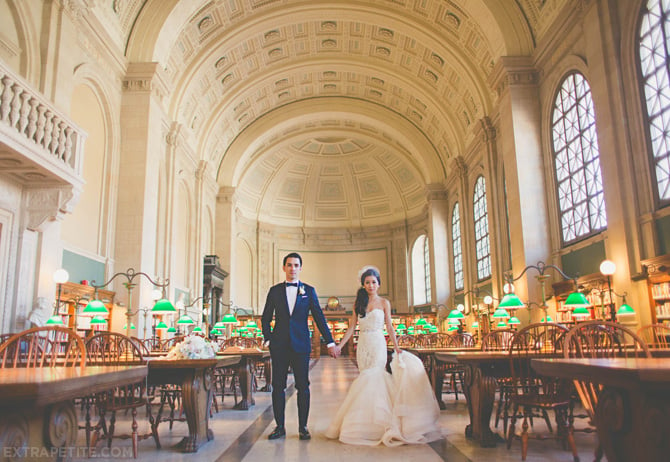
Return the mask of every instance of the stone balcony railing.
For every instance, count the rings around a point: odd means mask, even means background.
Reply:
[[[83,145],[87,134],[60,111],[46,98],[32,88],[30,84],[0,61],[0,143],[6,147],[5,155],[10,154],[12,162],[3,162],[4,173],[14,174],[21,183],[30,183],[31,178],[35,181],[45,181],[55,183],[80,187],[83,182],[81,177],[83,162]],[[32,176],[24,174],[27,168],[40,173]],[[21,165],[21,169],[12,169],[11,164]]]

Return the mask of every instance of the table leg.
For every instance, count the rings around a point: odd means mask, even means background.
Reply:
[[[445,369],[444,365],[439,365],[432,355],[432,362],[429,375],[431,383],[433,386],[435,395],[441,411],[446,409],[446,405],[442,399],[442,393],[444,377],[445,373]]]
[[[88,448],[79,448],[75,446],[77,438],[78,423],[74,406],[71,400],[39,408],[31,408],[27,406],[21,410],[5,412],[0,417],[0,460],[12,460],[16,459],[27,460],[56,461],[88,455]]]
[[[263,360],[264,366],[265,382],[265,386],[260,389],[260,391],[265,392],[272,392],[272,364],[270,359]]]
[[[213,439],[213,432],[208,426],[212,390],[213,368],[207,368],[205,369],[196,369],[185,374],[182,383],[182,401],[189,432],[189,436],[186,437],[176,446],[186,452],[196,452],[202,444]]]
[[[494,377],[484,375],[481,368],[468,364],[465,366],[464,383],[464,392],[467,401],[470,418],[470,422],[465,431],[466,437],[477,439],[482,447],[495,447],[497,442],[501,442],[504,440],[496,433],[492,432],[490,425],[491,416],[495,399],[496,381]]]
[[[253,397],[253,385],[252,387],[253,379],[253,373],[251,367],[251,361],[247,358],[243,357],[238,367],[238,373],[240,384],[240,389],[242,397],[239,403],[234,406],[234,409],[241,410],[248,410],[250,406],[254,405],[255,401]]]
[[[604,454],[609,462],[622,462],[632,460],[646,460],[653,461],[667,460],[670,453],[670,425],[667,417],[670,412],[670,400],[667,395],[668,391],[649,391],[640,389],[628,390],[616,387],[605,387],[599,396],[596,410],[595,419],[598,435]]]

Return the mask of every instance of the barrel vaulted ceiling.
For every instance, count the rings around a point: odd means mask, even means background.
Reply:
[[[364,226],[385,224],[417,216],[425,210],[428,187],[442,183],[450,174],[450,159],[462,153],[474,135],[478,121],[491,113],[497,98],[489,80],[499,57],[531,55],[537,41],[569,0],[125,0],[115,0],[112,6],[129,63],[158,62],[171,89],[167,106],[171,117],[185,127],[201,158],[215,169],[219,184],[236,188],[239,212],[251,219],[290,226]]]

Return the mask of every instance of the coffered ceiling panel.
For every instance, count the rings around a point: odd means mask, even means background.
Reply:
[[[310,0],[129,0],[112,2],[112,12],[104,10],[106,16],[115,15],[120,42],[125,43],[128,62],[159,62],[170,92],[165,104],[169,117],[186,129],[200,158],[216,168],[219,185],[238,189],[239,211],[255,220],[291,226],[356,226],[388,223],[425,212],[427,185],[446,183],[454,157],[461,155],[473,141],[479,121],[495,109],[497,94],[490,82],[494,68],[500,56],[529,56],[556,17],[576,0]]]

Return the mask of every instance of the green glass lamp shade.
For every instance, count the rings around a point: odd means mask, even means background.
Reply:
[[[193,324],[195,323],[191,317],[187,315],[182,315],[177,322],[178,325],[184,325]]]
[[[246,327],[249,328],[257,328],[258,326],[256,322],[252,320],[248,322],[247,321]]]
[[[438,331],[438,330],[437,326],[431,326],[429,329],[430,333],[437,333]]]
[[[406,325],[402,323],[401,323],[396,326],[396,330],[406,330]]]
[[[221,333],[218,329],[214,328],[210,331],[210,335],[215,336],[220,336],[221,334]]]
[[[58,315],[53,315],[55,316],[52,316],[47,320],[46,325],[64,325],[62,318],[62,317]]]
[[[234,314],[230,313],[227,313],[223,318],[221,322],[224,324],[235,324],[237,323],[237,319],[235,318]]]
[[[90,324],[93,325],[98,324],[96,325],[106,324],[107,322],[105,319],[100,316],[96,316],[91,319]]]
[[[625,315],[623,316],[630,315],[634,315],[635,313],[634,309],[629,305],[628,304],[624,304],[620,306],[616,313],[617,316]]]
[[[498,308],[502,308],[506,310],[512,310],[522,308],[526,306],[524,304],[516,294],[512,293],[507,293],[509,294],[504,295],[498,307]]]
[[[520,325],[521,323],[517,316],[513,316],[509,319],[508,324],[511,325]]]
[[[177,331],[177,329],[173,326],[172,326],[167,329],[168,334],[169,333],[176,333]]]
[[[452,310],[451,310],[448,316],[448,319],[463,319],[464,317],[463,313],[459,310],[458,309],[454,309]]]
[[[572,311],[572,316],[577,319],[581,319],[586,318],[591,316],[590,311],[584,306],[578,306]]]
[[[94,300],[90,301],[82,311],[83,314],[99,315],[100,314],[107,314],[110,312],[103,303],[99,300]]]
[[[549,322],[547,323],[551,322],[554,322],[551,316],[547,316],[546,319],[546,321],[544,317],[543,319],[542,317],[541,322]]]
[[[454,326],[447,328],[447,332],[453,332],[458,330],[458,327]]]
[[[420,318],[415,322],[415,326],[422,326],[426,324],[426,320],[424,318]]]
[[[219,321],[215,323],[213,327],[217,329],[224,328],[226,327],[222,321]]]
[[[453,319],[448,319],[448,325],[451,326],[457,326],[460,324],[460,320],[455,318],[451,318]]]
[[[166,329],[169,327],[164,323],[166,322],[161,321],[156,325],[155,329],[159,330],[160,329]]]
[[[584,294],[577,292],[572,292],[567,298],[564,303],[564,306],[567,308],[586,307],[592,305],[588,300]]]
[[[472,328],[479,328],[479,323],[476,321],[472,323]]]
[[[507,327],[507,325],[504,320],[503,322],[502,320],[498,322],[496,326],[498,328],[503,328]]]
[[[198,326],[196,327],[191,331],[194,332],[203,332],[201,327]]]
[[[151,314],[166,314],[175,313],[176,309],[170,301],[166,299],[159,299],[155,304],[151,310]]]
[[[497,319],[509,319],[510,317],[509,313],[503,308],[498,307],[492,315],[492,318]]]
[[[132,330],[136,329],[136,325],[135,327],[134,323],[131,323],[131,325],[130,329]],[[123,330],[126,330],[127,329],[127,325],[126,323],[123,327]]]

